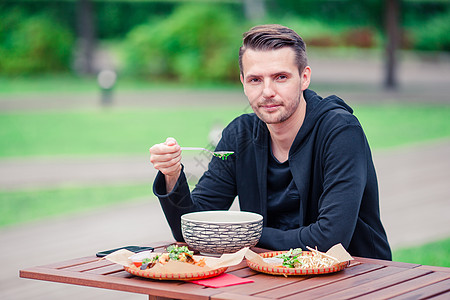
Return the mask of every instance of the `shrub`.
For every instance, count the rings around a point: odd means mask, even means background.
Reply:
[[[72,48],[74,43],[74,39],[72,33],[45,15],[40,15],[24,18],[20,13],[16,12],[5,18],[0,17],[0,28],[3,28],[0,34],[0,72],[6,75],[10,75],[33,74],[45,72],[51,72],[68,70],[70,68]]]
[[[168,18],[161,20],[154,20],[139,26],[129,32],[125,40],[125,66],[124,71],[129,74],[144,76],[155,78],[161,77],[170,78],[185,82],[213,81],[224,80],[230,81],[238,79],[238,65],[237,61],[241,32],[237,25],[232,13],[222,6],[200,4],[186,4],[178,7]]]
[[[425,23],[416,28],[412,33],[416,50],[417,49],[422,50],[446,51],[450,51],[450,10],[447,10],[446,12],[436,16]]]
[[[378,43],[377,38],[378,40],[376,29],[369,26],[351,26],[343,22],[337,23],[328,23],[322,20],[309,18],[304,18],[297,16],[289,16],[282,19],[282,24],[291,28],[298,32],[308,46],[325,47],[348,47],[369,48],[376,47]]]

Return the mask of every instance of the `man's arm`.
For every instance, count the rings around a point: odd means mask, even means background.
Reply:
[[[180,176],[170,192],[167,192],[166,187],[165,176],[160,171],[156,176],[153,187],[153,191],[159,200],[167,221],[172,231],[173,236],[177,241],[182,242],[184,241],[181,230],[181,217],[183,214],[195,211],[195,206],[191,199],[189,187],[184,173],[182,168]]]
[[[159,170],[165,177],[166,194],[172,191],[180,175],[182,169],[181,164],[181,147],[177,143],[175,139],[171,138],[167,138],[165,142],[160,144],[156,144],[149,149],[150,155],[150,162],[154,165],[155,169]]]
[[[207,170],[200,179],[192,193],[190,192],[186,176],[189,173],[185,173],[184,168],[180,162],[180,172],[176,180],[169,183],[167,181],[167,174],[163,174],[163,169],[161,169],[156,178],[153,187],[154,194],[158,197],[167,220],[174,236],[177,241],[183,241],[181,230],[181,215],[189,212],[207,210],[225,210],[229,209],[236,195],[235,176],[235,154],[224,160],[216,157],[212,157]],[[233,150],[235,149],[226,142],[228,135],[224,132],[223,137],[216,150]],[[164,150],[166,146],[171,147],[171,145],[160,145]],[[154,148],[152,146],[153,150],[159,150]],[[174,161],[178,161],[175,157]]]

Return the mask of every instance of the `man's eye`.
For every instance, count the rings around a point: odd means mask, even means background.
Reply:
[[[286,80],[287,78],[287,76],[285,75],[279,75],[277,78],[277,80]]]
[[[249,79],[249,82],[252,83],[258,83],[259,81],[259,79],[257,78],[253,78]]]

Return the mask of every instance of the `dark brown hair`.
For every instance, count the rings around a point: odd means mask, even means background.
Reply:
[[[241,74],[243,75],[242,57],[245,51],[248,49],[263,51],[274,50],[286,47],[292,48],[295,52],[299,73],[300,74],[307,65],[306,45],[301,37],[293,30],[287,27],[276,24],[270,24],[266,25],[260,25],[252,28],[243,34],[243,44],[240,48],[239,53],[239,65]]]

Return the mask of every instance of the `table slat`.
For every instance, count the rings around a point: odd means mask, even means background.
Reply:
[[[239,277],[244,278],[258,274],[258,272],[251,269],[247,267],[245,268],[244,268],[236,270],[227,270],[227,273],[230,273],[234,275]]]
[[[285,299],[294,299],[300,296],[305,299],[314,299],[328,295],[334,294],[341,291],[368,283],[381,278],[398,273],[405,271],[405,269],[396,267],[384,267],[386,268],[381,268],[368,272],[355,274],[355,276],[348,277],[341,280],[336,281],[332,282],[326,278],[313,278],[309,281],[315,281],[315,285],[314,288],[306,290],[304,289],[291,296],[284,298]],[[320,281],[324,284],[319,285]]]
[[[61,269],[65,268],[84,264],[97,261],[99,260],[99,258],[94,256],[89,256],[85,257],[74,259],[64,261],[40,266],[41,267],[52,269]]]
[[[113,265],[109,265],[92,269],[86,271],[84,272],[91,274],[104,275],[111,275],[111,274],[120,272],[125,270],[124,269],[123,266],[121,266],[117,264],[111,264]]]
[[[419,277],[423,276],[431,272],[426,270],[411,269],[407,269],[404,271],[387,276],[360,285],[329,295],[325,296],[319,299],[338,299],[358,297],[367,294],[377,291],[384,288],[388,287]]]
[[[261,291],[265,291],[271,289],[279,288],[283,288],[289,285],[306,279],[306,277],[293,276],[289,277],[279,276],[274,276],[260,273],[253,276],[246,277],[252,280],[255,282],[245,284],[226,287],[221,288],[221,291],[230,293],[234,293],[242,295],[252,295],[256,294]]]
[[[345,269],[336,273],[319,275],[310,277],[303,277],[307,279],[307,280],[297,282],[284,288],[280,288],[263,291],[263,290],[256,294],[258,296],[272,298],[280,297],[280,298],[289,296],[297,293],[300,291],[305,291],[313,288],[317,288],[328,284],[361,274],[362,274],[383,268],[383,266],[371,264],[360,264],[352,267],[345,268]]]
[[[128,272],[126,272],[123,268],[121,271],[115,272],[108,274],[108,278],[110,276],[122,278],[131,278],[136,277]]]
[[[226,272],[232,272],[245,269],[247,268],[247,265],[244,259],[242,262],[241,262],[237,265],[232,266],[228,267]]]
[[[446,267],[434,266],[423,265],[417,268],[420,269],[428,270],[436,272],[441,272],[450,273],[450,268]]]
[[[364,263],[375,264],[387,266],[392,266],[397,267],[406,268],[410,269],[419,267],[422,265],[418,264],[415,264],[400,262],[384,260],[367,258],[361,257],[352,257],[357,261]]]
[[[264,298],[253,296],[246,296],[241,294],[229,293],[222,293],[215,295],[211,296],[211,300],[268,300],[268,298]]]
[[[450,291],[450,279],[442,281],[441,281],[434,284],[423,287],[407,293],[397,296],[399,297],[397,297],[392,298],[396,300],[407,299],[422,299],[434,296],[438,296],[442,294],[447,293]]]
[[[431,296],[433,297],[429,298],[429,300],[446,300],[450,299],[450,291],[448,292],[442,293],[435,296]]]
[[[105,282],[105,276],[93,274],[89,274],[85,272],[72,272],[63,270],[51,269],[39,267],[29,269],[20,271],[20,277],[25,278],[42,280],[86,286],[144,294],[171,298],[199,300],[208,300],[211,295],[219,293],[213,289],[206,289],[201,286],[189,283],[181,284],[175,284],[169,281],[158,281],[137,277],[125,278],[109,276]]]
[[[113,265],[115,264],[107,260],[101,260],[97,259],[97,260],[71,266],[66,266],[58,268],[58,269],[67,271],[76,272],[84,272],[90,270],[107,266]]]
[[[358,300],[362,300],[367,299],[369,300],[374,299],[379,299],[384,298],[382,299],[390,298],[421,288],[434,283],[450,278],[450,273],[436,272],[434,273],[426,274],[425,276],[419,277],[378,291],[370,294],[359,297],[358,296]]]

